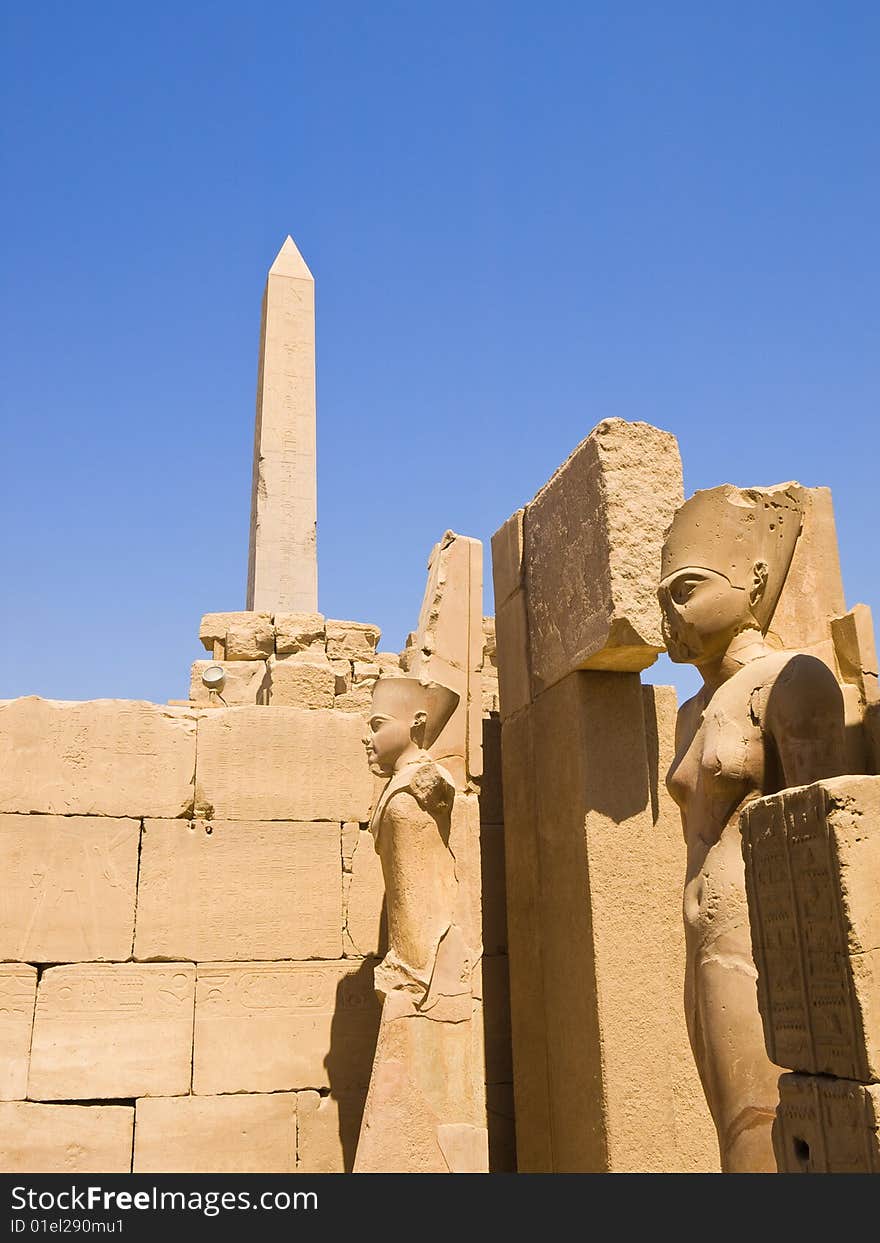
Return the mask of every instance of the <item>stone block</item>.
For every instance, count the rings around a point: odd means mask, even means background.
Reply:
[[[5,1175],[42,1173],[63,1174],[85,1173],[126,1174],[131,1173],[131,1162],[134,1110],[129,1106],[82,1106],[63,1104],[39,1104],[28,1102],[0,1103],[0,1167]]]
[[[228,661],[257,661],[266,659],[275,652],[275,634],[270,613],[242,613],[229,624],[226,635],[225,656]]]
[[[267,665],[265,660],[255,661],[231,661],[198,660],[192,664],[190,691],[190,701],[201,706],[223,705],[236,706],[263,704],[267,703]],[[221,667],[225,677],[223,686],[219,693],[214,693],[203,683],[202,676],[206,669]]]
[[[496,615],[501,605],[516,591],[523,587],[523,524],[525,509],[518,509],[499,529],[492,538],[491,545],[493,568],[494,595]]]
[[[312,1090],[297,1093],[298,1147],[297,1171],[303,1173],[349,1173],[353,1166],[366,1094],[365,1090],[351,1090],[331,1095],[322,1095]]]
[[[20,963],[5,963],[0,966],[0,1101],[23,1100],[27,1093],[28,1066],[35,1002],[37,973],[35,967]],[[0,1168],[6,1168],[0,1159]]]
[[[67,702],[28,697],[0,704],[0,812],[12,812],[77,815],[178,817],[192,813],[195,760],[196,720],[192,712],[138,701],[110,700]]]
[[[367,830],[358,829],[345,879],[344,900],[344,947],[347,956],[383,955],[387,948],[387,933],[384,914],[384,886],[381,863],[375,848],[372,834]]]
[[[480,786],[480,817],[483,824],[500,825],[504,822],[501,750],[501,720],[497,717],[483,719],[482,726],[483,754],[483,774]]]
[[[524,519],[524,558],[533,692],[538,693],[577,669],[638,671],[653,663],[663,646],[656,593],[664,534],[683,499],[681,464],[675,436],[646,424],[611,418],[597,425],[527,507]],[[500,671],[504,678],[504,650],[499,633]]]
[[[193,1089],[198,1094],[289,1091],[293,1089],[330,1088],[334,1094],[350,1088],[367,1088],[378,1026],[379,1006],[373,989],[372,964],[369,960],[296,963],[216,963],[198,966],[196,1006]]]
[[[363,743],[364,722],[359,716],[334,710],[305,710],[280,706],[269,712],[257,707],[215,710],[200,721],[197,775],[197,814],[205,819],[367,821],[371,810],[372,784]]]
[[[770,1060],[787,1069],[867,1082],[880,1080],[880,906],[876,900],[880,875],[880,777],[847,776],[785,791],[749,804],[741,818],[753,951],[758,972],[758,997]]]
[[[783,1074],[779,1081],[780,1100],[773,1128],[773,1142],[778,1172],[783,1173],[880,1173],[880,1136],[877,1131],[880,1118],[880,1086],[822,1076]]]
[[[351,688],[352,674],[352,666],[351,661],[344,659],[334,659],[330,663],[335,675],[335,695],[341,696],[347,693]]]
[[[108,965],[83,964],[48,968],[41,978],[37,996],[27,1096],[37,1100],[125,1099],[141,1096],[185,1094],[190,1090],[195,967],[187,963],[149,964],[124,963]]]
[[[208,613],[202,617],[199,632],[199,638],[206,650],[213,652],[215,643],[219,643],[225,646],[227,634],[230,628],[238,626],[246,626],[255,617],[259,617],[262,625],[272,624],[272,613],[255,614],[249,611],[232,611]]]
[[[267,1095],[189,1096],[137,1100],[134,1157],[134,1173],[274,1174],[295,1172],[296,1166],[296,1093],[275,1093]]]
[[[499,607],[496,616],[496,630],[499,656],[498,675],[499,706],[502,719],[511,716],[528,705],[531,699],[531,685],[529,655],[529,636],[525,597],[522,591],[513,594]]]
[[[323,652],[326,644],[325,617],[318,613],[283,613],[274,614],[275,638],[275,651],[277,655],[284,656],[307,650]]]
[[[269,701],[273,706],[287,706],[308,709],[333,708],[336,689],[336,673],[324,654],[314,657],[308,652],[281,659],[274,658],[269,661],[270,680]]]
[[[72,962],[97,959],[118,960],[130,957],[134,927],[140,824],[138,820],[95,817],[4,814],[0,816],[0,872],[4,877],[5,898],[0,908],[0,958],[34,962]]]
[[[513,1083],[487,1084],[487,1111],[489,1154],[489,1169],[491,1173],[515,1173],[517,1169]]]
[[[826,488],[803,488],[803,513],[802,526],[782,591],[771,620],[768,637],[781,647],[810,653],[823,660],[836,673],[835,658],[830,629],[830,620],[846,610],[831,492]]]
[[[330,658],[348,658],[354,660],[370,660],[376,651],[381,632],[380,628],[371,624],[350,621],[327,619],[326,624],[327,654]]]
[[[511,1083],[513,1078],[511,1047],[509,980],[507,955],[483,956],[482,963],[483,1006],[484,1012],[486,1084]]]
[[[363,683],[358,686],[352,685],[348,691],[337,695],[334,702],[334,706],[337,711],[349,713],[357,713],[362,720],[369,718],[371,708],[373,683]]]
[[[339,957],[342,953],[342,880],[338,825],[283,822],[146,820],[141,855],[135,946],[136,958],[181,958],[195,961]]]

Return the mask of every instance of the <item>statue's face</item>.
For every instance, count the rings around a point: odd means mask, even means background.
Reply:
[[[412,724],[399,718],[376,713],[370,717],[365,742],[368,760],[371,771],[379,775],[387,776],[392,774],[398,761],[404,753],[412,744]]]
[[[658,593],[662,614],[662,631],[670,659],[677,663],[691,663],[699,665],[723,654],[736,634],[753,620],[748,591],[732,585],[724,575],[707,569],[689,567],[675,572],[661,582]]]

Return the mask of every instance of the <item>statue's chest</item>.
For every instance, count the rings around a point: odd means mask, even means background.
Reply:
[[[754,684],[736,685],[735,678],[718,690],[702,712],[693,714],[690,731],[686,731],[667,778],[668,789],[684,814],[689,833],[695,832],[708,843],[716,840],[724,826],[742,803],[764,787],[766,762],[764,733],[754,711]]]

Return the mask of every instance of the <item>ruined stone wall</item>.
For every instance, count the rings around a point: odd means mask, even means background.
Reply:
[[[203,641],[227,673],[220,695],[204,687],[197,664],[187,707],[109,700],[75,703],[28,698],[0,703],[0,853],[6,890],[0,913],[0,1167],[8,1171],[340,1172],[352,1166],[380,1016],[372,985],[373,963],[384,950],[383,876],[367,826],[376,789],[361,744],[372,681],[396,655],[376,653],[378,628],[299,615],[213,615],[203,622]],[[504,991],[506,971],[487,963],[487,1047],[495,1081],[510,1077]],[[503,889],[490,879],[504,863],[488,848],[485,861],[493,891],[483,918],[503,927]],[[495,1149],[511,1162],[511,1143],[497,1140]]]

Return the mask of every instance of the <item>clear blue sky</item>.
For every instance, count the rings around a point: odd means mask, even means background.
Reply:
[[[848,599],[880,607],[878,537],[880,297],[880,7],[875,3],[478,3],[49,3],[7,4],[3,8],[0,116],[2,127],[3,550],[0,697],[31,693],[64,698],[185,696],[202,612],[244,607],[259,306],[266,269],[290,231],[318,280],[319,606],[329,615],[379,622],[393,650],[416,621],[429,548],[448,526],[486,540],[604,416],[647,420],[678,434],[688,488],[797,480],[833,487]]]

